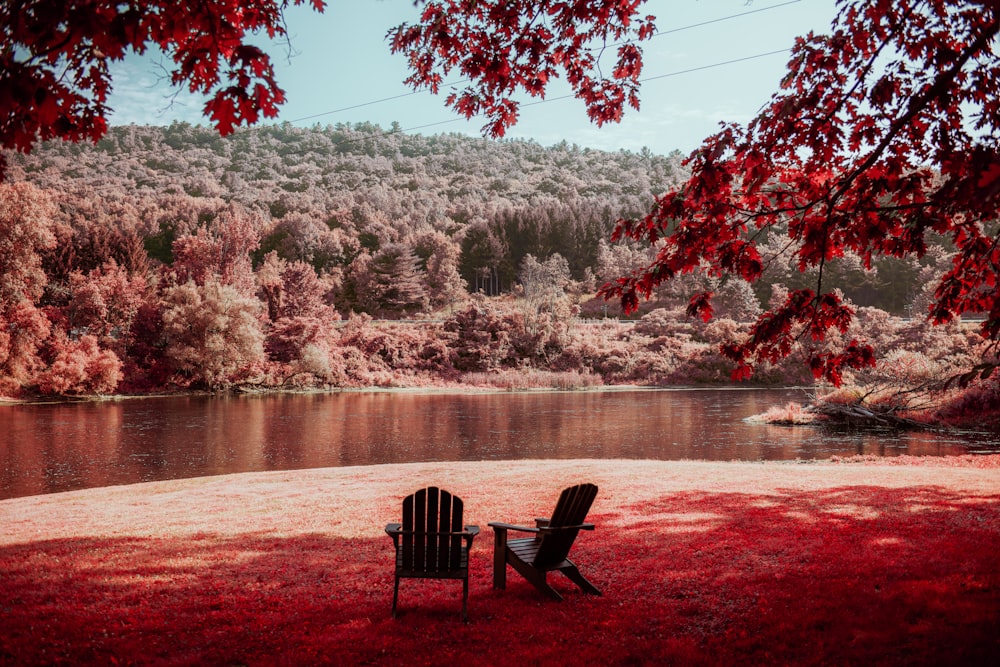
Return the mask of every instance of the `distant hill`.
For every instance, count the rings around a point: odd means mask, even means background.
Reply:
[[[98,216],[120,228],[134,227],[152,258],[169,263],[172,239],[197,227],[229,203],[253,212],[261,237],[255,265],[272,249],[285,259],[308,261],[318,273],[350,274],[352,262],[398,243],[417,253],[420,263],[427,261],[429,235],[442,235],[452,245],[464,289],[495,294],[511,291],[518,283],[518,272],[527,254],[543,261],[556,252],[565,258],[572,278],[587,290],[648,259],[649,248],[616,249],[606,245],[617,218],[643,216],[656,196],[685,176],[681,155],[598,151],[564,143],[547,147],[525,140],[493,141],[456,134],[412,135],[366,123],[301,128],[286,124],[247,129],[223,139],[211,128],[176,122],[169,127],[117,126],[97,145],[48,142],[28,156],[12,155],[11,181],[23,179],[60,194],[61,207],[71,225]],[[919,288],[944,260],[943,249],[920,262],[881,261],[873,274],[851,260],[827,268],[826,282],[834,281],[853,301],[903,315],[919,293]],[[769,275],[756,289],[757,299],[766,305],[772,282],[792,287],[812,281],[779,259],[769,263]],[[340,295],[340,309],[371,310],[348,289]],[[74,216],[72,210],[94,212]]]

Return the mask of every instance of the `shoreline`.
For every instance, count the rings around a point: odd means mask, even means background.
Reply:
[[[210,397],[222,398],[279,395],[314,395],[346,393],[455,394],[469,393],[496,394],[519,393],[588,393],[611,392],[678,391],[779,391],[800,389],[807,392],[811,387],[804,385],[666,385],[662,386],[629,384],[588,386],[575,388],[541,387],[507,388],[490,386],[454,384],[445,386],[409,386],[387,387],[380,386],[313,388],[236,388],[224,391],[190,390],[144,394],[123,394],[47,397],[15,398],[0,396],[0,407],[7,405],[34,405],[114,402],[155,398]]]

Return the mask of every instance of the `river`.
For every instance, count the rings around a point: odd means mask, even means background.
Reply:
[[[242,472],[411,462],[559,458],[698,459],[719,460],[784,460],[828,458],[834,455],[943,455],[1000,452],[1000,433],[902,433],[836,432],[810,427],[786,427],[746,423],[743,419],[790,400],[806,400],[803,390],[707,389],[673,390],[484,393],[360,392],[213,397],[201,396],[160,397],[93,402],[9,405],[0,407],[0,499],[130,483]]]

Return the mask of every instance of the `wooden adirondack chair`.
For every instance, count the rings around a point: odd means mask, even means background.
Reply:
[[[462,619],[468,621],[467,608],[469,573],[468,568],[468,558],[474,537],[479,533],[479,526],[462,526],[463,503],[460,498],[436,487],[429,487],[404,498],[402,523],[389,523],[384,530],[392,537],[395,547],[395,581],[391,616],[396,617],[400,578],[442,578],[463,580]]]
[[[594,525],[584,521],[598,491],[597,486],[587,483],[563,489],[551,518],[535,520],[536,526],[530,527],[494,522],[489,523],[495,532],[493,588],[504,589],[506,584],[506,565],[510,565],[538,589],[556,600],[563,600],[562,596],[546,582],[547,572],[560,571],[587,593],[601,595],[600,591],[580,573],[577,567],[567,556],[580,530],[594,530]],[[534,533],[535,537],[507,540],[507,531],[518,531]]]

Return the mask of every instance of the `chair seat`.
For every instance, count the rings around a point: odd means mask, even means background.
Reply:
[[[542,542],[536,538],[524,538],[520,539],[507,540],[506,544],[508,549],[522,561],[537,569],[547,571],[560,570],[572,566],[571,560],[564,559],[555,563],[544,565],[535,563]]]

